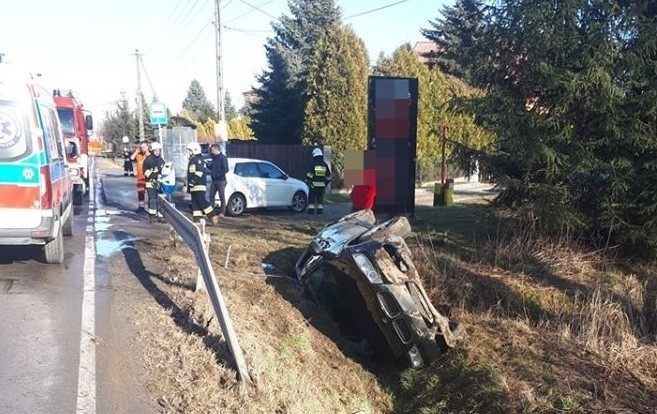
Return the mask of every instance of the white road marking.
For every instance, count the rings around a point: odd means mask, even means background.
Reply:
[[[95,235],[94,231],[95,201],[94,187],[91,183],[89,193],[88,217],[86,229],[85,248],[83,271],[84,282],[82,306],[80,347],[80,358],[78,378],[77,413],[96,414],[96,377],[95,310]],[[89,182],[94,183],[91,175]]]

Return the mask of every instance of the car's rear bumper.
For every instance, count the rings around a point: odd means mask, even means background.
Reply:
[[[40,224],[36,228],[18,229],[0,229],[0,245],[21,245],[44,244],[55,237],[55,223],[53,217],[43,217]]]

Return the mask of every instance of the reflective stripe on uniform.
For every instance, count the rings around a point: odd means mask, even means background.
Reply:
[[[195,185],[197,186],[190,187],[190,192],[193,192],[206,191],[206,186],[204,185]]]
[[[313,187],[325,187],[326,185],[327,184],[323,181],[321,182],[315,181],[312,182]]]
[[[207,207],[204,211],[203,211],[206,215],[211,214],[214,210],[212,206]]]

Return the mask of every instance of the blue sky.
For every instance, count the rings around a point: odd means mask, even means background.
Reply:
[[[47,86],[74,90],[99,121],[104,117],[104,113],[124,92],[133,105],[136,89],[136,74],[135,49],[140,49],[148,76],[157,95],[174,112],[179,110],[192,79],[199,79],[210,100],[216,105],[215,39],[213,26],[214,0],[11,0],[4,3],[0,15],[0,52],[5,53],[5,59],[34,72],[42,73]],[[256,84],[255,76],[261,73],[267,64],[263,44],[271,32],[272,16],[290,15],[286,0],[221,0],[224,86],[237,104],[241,104],[241,94]],[[373,62],[381,51],[388,55],[400,45],[424,40],[419,32],[438,16],[443,4],[453,4],[453,0],[407,0],[381,10],[354,17],[350,16],[395,3],[400,0],[336,0],[343,12],[344,22],[350,25],[363,40]],[[142,88],[148,100],[153,94],[147,79],[142,73]]]

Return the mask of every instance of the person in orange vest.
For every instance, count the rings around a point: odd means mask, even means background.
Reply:
[[[135,166],[137,181],[137,187],[138,201],[139,205],[136,211],[138,213],[146,213],[145,206],[146,180],[144,173],[143,165],[145,158],[150,154],[148,144],[143,141],[140,145],[139,149],[132,154],[131,159],[135,161]]]

